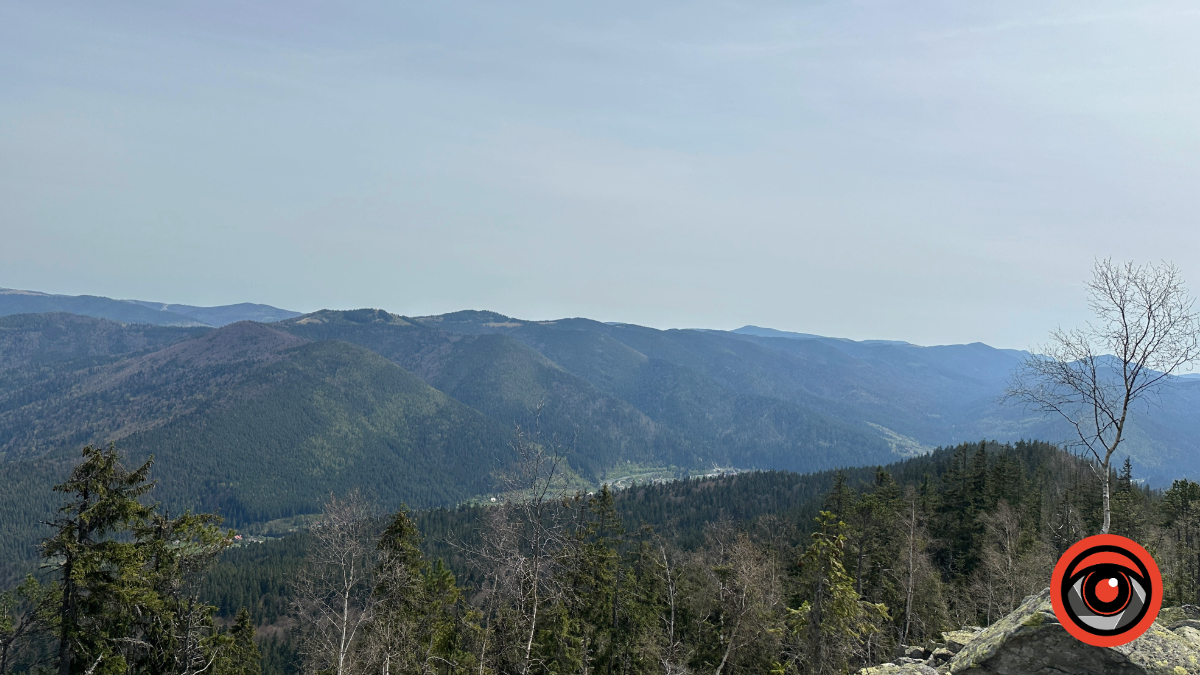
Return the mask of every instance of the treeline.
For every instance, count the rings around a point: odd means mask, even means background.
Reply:
[[[325,578],[337,578],[317,552],[320,527],[286,545],[307,551],[304,560],[270,553],[281,544],[231,554],[274,561],[280,571],[272,587],[291,595],[262,616],[273,629],[296,626],[272,639],[279,655],[264,672],[317,672],[337,652],[350,673],[395,650],[424,668],[444,671],[537,672],[591,671],[654,672],[761,670],[802,673],[840,673],[894,658],[900,645],[925,642],[950,629],[993,622],[1045,585],[1057,556],[1077,540],[1098,530],[1102,517],[1097,479],[1091,466],[1047,443],[965,444],[885,467],[807,475],[767,472],[565,496],[554,492],[553,459],[528,449],[522,472],[499,505],[392,515],[391,531],[404,531],[411,588],[439,588],[441,594],[386,620],[409,626],[439,626],[437,634],[388,629],[392,648],[375,644],[377,608],[391,593],[369,579],[385,579],[386,539],[363,530],[358,617],[365,617],[355,639],[338,647],[315,648],[314,637],[343,625],[306,613],[316,600],[285,580],[324,570]],[[1181,480],[1164,492],[1139,486],[1128,463],[1116,478],[1112,531],[1140,540],[1155,552],[1164,575],[1168,604],[1200,601],[1200,485]]]
[[[204,515],[172,520],[138,504],[145,471],[103,474],[126,488],[129,507],[89,555],[111,573],[86,578],[89,587],[68,585],[61,523],[45,550],[56,577],[6,593],[0,647],[14,658],[0,672],[56,665],[63,635],[102,635],[78,642],[70,672],[82,672],[87,660],[114,664],[109,672],[191,672],[179,665],[204,654],[220,672],[311,673],[406,672],[441,673],[664,673],[745,671],[808,674],[843,673],[894,658],[902,645],[927,642],[944,630],[993,622],[1045,585],[1057,556],[1077,540],[1098,530],[1102,517],[1097,478],[1090,465],[1045,443],[968,443],[885,467],[801,476],[774,471],[587,493],[564,493],[561,457],[535,439],[517,438],[518,461],[505,475],[496,505],[383,515],[357,492],[333,499],[309,531],[267,544],[234,547],[208,565],[232,539]],[[1137,539],[1153,552],[1164,575],[1166,604],[1200,603],[1200,485],[1184,480],[1161,492],[1140,486],[1129,462],[1114,477],[1113,532]],[[134,617],[117,599],[133,597],[153,620]],[[61,610],[63,595],[83,599],[71,615]],[[78,498],[78,474],[63,489]]]

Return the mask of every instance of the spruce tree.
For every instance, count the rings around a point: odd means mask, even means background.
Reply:
[[[154,486],[147,479],[151,461],[130,472],[120,464],[120,457],[114,447],[103,449],[88,446],[83,451],[83,462],[73,470],[68,481],[53,488],[72,497],[51,524],[57,532],[44,544],[43,555],[57,566],[62,593],[58,619],[60,634],[58,653],[58,674],[65,675],[86,672],[119,672],[126,669],[126,663],[114,640],[127,634],[135,614],[144,606],[158,604],[140,572],[142,560],[136,542],[121,537],[150,517],[151,509],[138,500]]]
[[[232,534],[218,531],[216,515],[186,513],[173,519],[140,501],[154,486],[147,478],[152,459],[131,471],[123,466],[116,448],[100,449],[89,446],[83,450],[83,461],[56,490],[71,496],[51,525],[57,530],[43,545],[43,555],[56,571],[61,594],[55,618],[58,630],[57,671],[60,675],[123,673],[185,674],[203,672],[217,658],[223,645],[212,618],[215,608],[199,599],[198,576],[230,542]]]
[[[867,638],[882,631],[882,626],[888,619],[887,608],[883,605],[864,602],[855,590],[853,578],[846,572],[843,561],[846,538],[844,532],[846,526],[832,513],[823,510],[817,518],[818,530],[812,534],[812,541],[802,557],[799,566],[804,601],[799,608],[790,610],[795,640],[791,655],[793,661],[803,672],[815,675],[831,675],[845,673],[864,658]]]
[[[365,627],[366,662],[377,672],[456,672],[469,670],[477,662],[475,655],[464,649],[464,642],[474,627],[474,612],[464,610],[461,590],[453,574],[439,561],[431,565],[422,554],[420,533],[405,508],[394,515],[377,542],[380,558],[376,572],[374,618]]]
[[[225,647],[215,670],[216,675],[261,675],[261,655],[255,640],[255,629],[249,611],[243,606],[238,612],[234,624],[227,633]]]

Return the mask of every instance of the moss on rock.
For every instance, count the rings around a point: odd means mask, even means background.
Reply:
[[[969,672],[973,675],[1013,675],[1029,673],[1060,673],[1072,675],[1182,675],[1176,668],[1183,668],[1183,675],[1200,675],[1200,650],[1188,639],[1169,630],[1158,621],[1143,635],[1129,644],[1111,648],[1094,647],[1081,642],[1068,634],[1055,617],[1047,590],[1027,598],[1018,609],[984,631],[967,645],[941,670],[952,675]]]

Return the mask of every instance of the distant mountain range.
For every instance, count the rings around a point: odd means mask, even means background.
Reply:
[[[802,472],[886,463],[942,445],[985,439],[1068,439],[1064,426],[998,400],[1022,353],[979,344],[927,347],[882,340],[860,342],[746,326],[735,331],[665,330],[582,319],[527,321],[481,310],[410,318],[374,309],[299,314],[255,304],[214,308],[5,292],[0,295],[0,315],[16,309],[40,310],[0,317],[0,558],[29,556],[37,527],[55,505],[48,486],[62,479],[83,444],[115,442],[134,459],[155,455],[159,498],[172,508],[215,508],[237,525],[312,512],[329,493],[363,486],[389,508],[404,502],[416,508],[458,502],[493,490],[493,471],[507,463],[514,424],[531,425],[540,404],[542,428],[570,447],[569,466],[584,481],[612,480],[654,468],[662,475],[679,475],[721,467],[785,469]],[[1200,379],[1177,377],[1149,411],[1136,411],[1128,446],[1138,476],[1160,485],[1178,477],[1200,478]],[[260,319],[227,323],[242,311]]]
[[[300,313],[260,304],[244,303],[223,306],[205,307],[133,300],[118,300],[97,296],[74,296],[49,294],[33,291],[0,288],[0,316],[32,313],[63,312],[121,322],[173,326],[203,326],[218,327],[245,320],[264,322],[272,322],[294,317]]]

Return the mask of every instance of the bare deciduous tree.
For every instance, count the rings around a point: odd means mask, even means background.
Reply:
[[[508,631],[520,642],[513,645],[513,667],[523,675],[533,667],[533,649],[540,615],[547,604],[553,601],[560,591],[555,584],[555,557],[563,543],[562,504],[566,496],[563,473],[567,450],[556,438],[542,436],[539,405],[531,432],[518,425],[510,447],[516,456],[514,462],[498,475],[503,492],[502,502],[488,516],[482,538],[484,544],[472,554],[487,574],[485,589],[486,616],[489,620],[488,633],[495,637],[490,623],[504,607],[509,613]],[[490,635],[486,634],[482,643],[486,645]],[[485,663],[481,654],[480,667]]]
[[[1024,598],[1043,587],[1054,565],[1055,557],[1049,546],[1040,540],[1022,542],[1022,531],[1019,514],[1001,499],[993,511],[980,516],[984,529],[984,541],[981,564],[975,573],[971,586],[971,594],[989,624],[1013,611]]]
[[[899,521],[902,533],[900,557],[895,574],[896,581],[904,590],[904,618],[899,637],[900,644],[907,645],[927,640],[933,630],[944,623],[945,612],[940,575],[929,556],[927,549],[931,542],[919,504],[919,498],[915,488],[909,487],[906,492]]]
[[[669,551],[665,542],[660,540],[658,544],[659,558],[656,563],[663,587],[664,599],[664,611],[659,615],[664,642],[659,661],[665,675],[685,675],[688,671],[685,664],[688,654],[680,635],[679,625],[680,605],[682,600],[679,587],[681,570],[673,552]]]
[[[1171,375],[1200,356],[1200,318],[1193,310],[1194,300],[1183,284],[1178,268],[1168,263],[1141,266],[1131,263],[1117,264],[1109,260],[1097,262],[1089,285],[1090,306],[1097,319],[1084,328],[1054,331],[1046,345],[1022,362],[1007,389],[1007,397],[1024,402],[1033,409],[1060,416],[1073,426],[1079,445],[1091,456],[1103,485],[1103,533],[1109,532],[1111,459],[1125,437],[1131,406],[1167,381]]]
[[[307,564],[296,582],[296,608],[306,629],[302,646],[303,653],[317,670],[331,670],[338,675],[348,675],[356,671],[356,641],[360,629],[371,620],[377,600],[373,576],[378,568],[379,552],[376,543],[378,525],[375,511],[361,494],[355,490],[343,498],[330,497],[319,522],[310,530],[313,541],[307,557]]]
[[[707,577],[709,600],[708,612],[696,613],[715,627],[720,657],[714,672],[718,675],[733,670],[733,661],[742,650],[753,648],[769,652],[777,647],[784,627],[782,581],[778,562],[771,559],[768,553],[753,543],[745,533],[736,532],[730,523],[721,522],[708,528],[704,550],[698,556]]]

